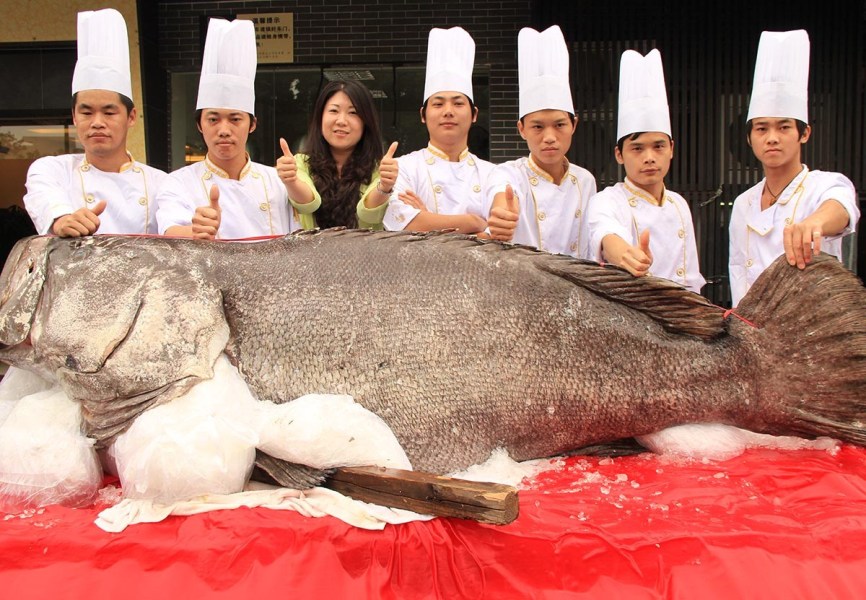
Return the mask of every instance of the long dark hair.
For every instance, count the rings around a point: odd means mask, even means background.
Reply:
[[[360,198],[359,191],[361,185],[369,184],[383,152],[380,126],[372,95],[364,84],[352,80],[330,82],[323,87],[317,99],[309,125],[304,150],[308,157],[309,169],[314,183],[322,198],[322,204],[315,214],[317,227],[324,228],[337,226],[358,227],[356,207]],[[322,118],[327,101],[338,91],[344,92],[349,98],[364,125],[363,134],[343,168],[340,177],[329,145],[322,135]]]

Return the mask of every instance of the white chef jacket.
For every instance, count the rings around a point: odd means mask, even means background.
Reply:
[[[504,192],[507,184],[511,185],[520,210],[518,223],[512,242],[528,245],[553,253],[565,254],[580,258],[591,258],[588,248],[589,240],[586,212],[591,197],[596,195],[596,179],[586,169],[569,163],[568,169],[561,181],[555,182],[546,172],[536,165],[530,156],[498,165],[489,177],[485,195],[485,216],[490,212],[496,194]]]
[[[662,203],[658,206],[651,196],[626,178],[624,182],[608,187],[593,197],[588,210],[589,246],[591,259],[602,262],[602,240],[606,235],[615,234],[632,246],[639,246],[639,235],[645,230],[650,230],[650,249],[653,259],[649,274],[671,280],[697,293],[706,282],[700,271],[698,255],[690,207],[682,196],[669,190],[664,190]]]
[[[56,219],[84,207],[92,209],[102,200],[106,200],[106,208],[99,216],[100,224],[96,234],[155,234],[157,230],[155,214],[155,201],[156,193],[166,176],[164,172],[135,161],[130,155],[130,161],[123,166],[119,172],[104,172],[89,163],[83,153],[42,157],[33,162],[28,170],[24,203],[39,234],[50,233],[50,228]]]
[[[238,180],[231,179],[227,173],[206,159],[174,171],[167,177],[157,196],[157,218],[159,233],[164,234],[169,227],[191,225],[196,207],[209,205],[210,186],[217,184],[219,189],[219,204],[221,212],[221,221],[217,239],[236,239],[272,235],[283,235],[299,228],[290,209],[287,190],[277,174],[275,168],[252,162],[248,158]]]
[[[729,259],[729,274],[733,306],[737,305],[760,274],[777,258],[784,253],[783,232],[786,225],[800,222],[813,213],[828,199],[834,199],[840,202],[849,214],[849,224],[839,235],[822,238],[821,250],[842,259],[842,237],[854,231],[860,214],[854,186],[848,178],[841,174],[832,172],[811,171],[803,164],[803,169],[780,194],[776,202],[765,210],[761,211],[761,198],[765,179],[739,196],[734,203],[729,229],[730,246]]]
[[[397,158],[399,169],[398,177],[383,222],[386,229],[396,231],[404,229],[421,211],[402,202],[397,195],[409,189],[421,198],[430,212],[446,215],[473,214],[486,218],[482,208],[485,180],[495,165],[473,155],[466,149],[461,153],[457,162],[450,161],[447,154],[430,144],[427,148],[415,151]]]

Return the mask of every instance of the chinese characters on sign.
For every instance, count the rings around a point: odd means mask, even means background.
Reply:
[[[238,14],[236,18],[250,20],[254,23],[256,39],[258,63],[293,63],[293,13],[259,13],[257,14]]]

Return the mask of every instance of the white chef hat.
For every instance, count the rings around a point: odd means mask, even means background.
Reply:
[[[425,102],[435,93],[445,91],[456,91],[464,94],[474,102],[473,96],[472,77],[475,53],[475,43],[469,33],[460,27],[455,27],[448,29],[434,28],[429,32],[424,97]]]
[[[758,48],[754,79],[747,121],[757,117],[793,118],[808,123],[808,80],[810,53],[810,43],[808,35],[804,29],[784,32],[762,32]]]
[[[257,49],[253,22],[248,20],[235,20],[231,22],[221,19],[211,18],[209,22],[203,57],[196,109],[216,108],[236,110],[254,114],[255,102],[254,82],[257,64]]]
[[[568,50],[562,32],[558,26],[553,26],[540,33],[532,28],[523,28],[519,33],[518,42],[519,90],[519,114],[520,118],[530,113],[541,110],[562,110],[574,115],[574,111],[569,81],[569,59]]]
[[[84,90],[97,89],[113,91],[132,99],[132,93],[127,28],[123,17],[117,10],[109,8],[104,10],[79,12],[77,24],[77,38],[78,56],[72,79],[72,95]]]
[[[672,137],[670,117],[660,52],[656,48],[644,56],[633,50],[626,50],[621,57],[619,93],[617,140],[634,133],[643,132],[662,132]]]

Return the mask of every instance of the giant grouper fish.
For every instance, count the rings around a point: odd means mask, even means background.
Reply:
[[[32,237],[16,245],[0,277],[0,359],[59,381],[70,397],[82,403],[86,433],[105,446],[147,408],[172,399],[211,374],[216,358],[225,350],[259,401],[282,403],[311,392],[349,394],[389,424],[416,469],[444,474],[483,461],[499,446],[517,460],[545,457],[686,423],[721,422],[764,433],[831,437],[866,446],[866,288],[834,258],[821,254],[802,272],[780,259],[764,272],[733,315],[669,281],[649,277],[635,278],[621,269],[460,235],[328,230],[254,243],[216,243],[157,237],[98,236],[75,239]]]

